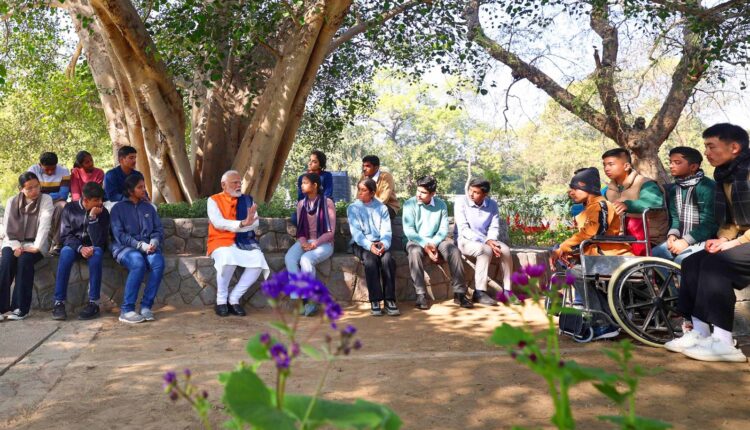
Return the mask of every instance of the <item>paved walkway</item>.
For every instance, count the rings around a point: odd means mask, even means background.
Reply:
[[[223,419],[220,405],[221,387],[216,378],[245,357],[244,346],[248,337],[266,328],[273,316],[270,310],[252,311],[248,318],[217,318],[210,309],[164,309],[157,311],[158,322],[134,326],[119,324],[112,313],[94,321],[51,322],[48,313],[36,313],[28,321],[0,323],[0,398],[0,428],[29,429],[200,429],[185,403],[172,404],[161,391],[161,376],[166,370],[191,368],[198,385],[207,389],[216,407],[211,416],[218,429]],[[412,309],[409,304],[403,304],[404,315],[399,318],[371,318],[364,306],[347,307],[345,321],[357,326],[365,348],[337,362],[323,388],[324,397],[352,401],[356,396],[390,405],[403,418],[405,429],[485,429],[508,428],[514,425],[548,428],[552,407],[542,380],[486,341],[492,329],[503,321],[520,324],[520,317],[503,308],[481,308],[465,311],[445,302],[424,313]],[[638,398],[639,414],[672,422],[676,428],[746,429],[750,418],[750,364],[700,363],[660,349],[637,347],[636,362],[660,373],[644,379]],[[616,409],[589,385],[581,385],[572,392],[573,410],[581,429],[607,428],[595,416],[616,413]],[[578,345],[565,338],[562,342],[565,359],[614,370],[601,351],[608,342]],[[291,392],[312,393],[322,371],[322,364],[304,358],[297,363],[288,386]],[[301,324],[302,336],[313,335],[318,340],[327,328],[310,319]],[[530,310],[525,317],[538,325],[542,323],[540,312]],[[262,373],[270,382],[273,369],[264,366]]]

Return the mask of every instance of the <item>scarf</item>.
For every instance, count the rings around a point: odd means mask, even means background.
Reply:
[[[254,231],[249,231],[245,232],[239,232],[235,233],[235,243],[239,249],[250,250],[259,249],[259,245]],[[241,221],[245,219],[247,216],[249,208],[253,206],[253,197],[246,195],[242,195],[237,198],[236,215],[236,219]]]
[[[308,215],[317,215],[317,237],[320,237],[324,233],[331,231],[331,227],[327,207],[327,199],[324,195],[320,194],[316,198],[311,207],[309,198],[306,196],[302,202],[303,206],[302,212],[297,218],[297,232],[296,237],[299,238],[303,237],[309,239],[310,237]]]
[[[9,239],[16,240],[21,242],[34,241],[36,237],[39,221],[39,215],[41,195],[36,199],[27,204],[23,193],[19,193],[13,200],[11,206],[11,213],[5,215],[8,217],[6,234]]]
[[[679,216],[681,231],[681,237],[688,235],[700,222],[698,202],[694,200],[694,191],[696,186],[704,178],[704,173],[702,169],[694,175],[679,179],[675,179],[675,183],[678,187],[675,191],[676,204]],[[685,195],[683,198],[683,190],[685,190]]]
[[[750,150],[743,150],[740,155],[729,163],[716,168],[714,174],[714,178],[719,186],[715,195],[715,202],[714,206],[716,218],[720,225],[732,223],[739,225],[750,225],[750,182],[747,180],[750,175]],[[731,214],[727,209],[726,195],[722,188],[726,184],[731,184]]]

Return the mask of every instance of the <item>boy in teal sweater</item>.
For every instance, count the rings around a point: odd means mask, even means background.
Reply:
[[[402,217],[405,240],[405,246],[408,256],[410,272],[416,291],[416,307],[425,310],[430,308],[426,296],[426,290],[424,276],[423,256],[426,255],[433,263],[437,263],[441,255],[448,263],[451,274],[451,284],[454,294],[454,303],[464,308],[473,308],[473,303],[466,296],[467,288],[464,280],[463,265],[460,250],[447,236],[448,232],[448,214],[446,202],[436,196],[437,180],[429,175],[418,179],[416,196],[406,201],[403,208]]]
[[[687,147],[675,147],[670,152],[670,172],[674,178],[675,184],[669,192],[669,206],[671,222],[667,240],[652,250],[654,256],[672,260],[679,264],[688,256],[696,252],[704,249],[706,241],[715,237],[718,227],[714,214],[715,190],[716,186],[713,180],[705,176],[700,166],[703,160],[701,153],[695,149]]]

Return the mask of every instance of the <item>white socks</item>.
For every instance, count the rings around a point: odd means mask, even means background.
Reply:
[[[702,337],[706,337],[710,336],[716,340],[724,343],[731,346],[734,346],[734,340],[731,331],[728,331],[714,325],[713,334],[711,334],[710,327],[708,323],[704,322],[697,318],[698,317],[693,316],[692,319],[693,325],[693,329]]]
[[[701,337],[707,337],[711,335],[710,328],[709,324],[700,320],[697,317],[693,316],[692,319],[693,326],[693,330],[697,332]]]

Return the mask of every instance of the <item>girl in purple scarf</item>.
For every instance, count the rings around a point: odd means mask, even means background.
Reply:
[[[305,196],[297,205],[297,225],[296,242],[288,251],[285,256],[286,270],[291,273],[303,272],[312,274],[316,274],[316,265],[330,258],[334,251],[333,246],[336,217],[334,201],[320,193],[321,187],[321,180],[319,175],[315,173],[304,173],[302,178],[300,187]],[[311,316],[317,312],[317,306],[311,302],[305,304],[304,315]]]

